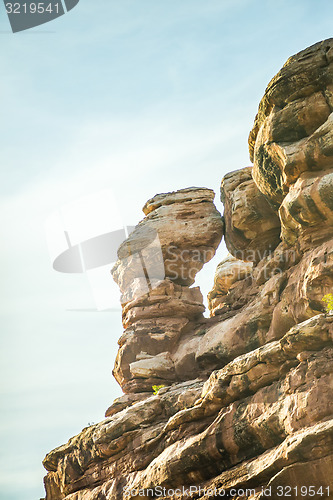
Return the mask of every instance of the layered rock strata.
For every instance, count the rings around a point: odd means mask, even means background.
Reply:
[[[277,212],[271,207],[269,203],[256,185],[252,177],[252,167],[248,167],[228,174],[223,178],[221,185],[221,200],[224,204],[225,232],[225,243],[230,253],[236,258],[243,261],[258,262],[266,255],[274,250],[280,241],[280,221]]]
[[[260,190],[276,205],[280,204],[292,185],[304,171],[316,172],[332,168],[333,152],[333,129],[332,125],[333,97],[333,39],[329,39],[312,46],[289,58],[281,70],[270,82],[260,103],[258,112],[249,139],[250,156],[254,163],[253,176]]]
[[[45,481],[47,498],[68,500],[126,498],[126,492],[132,492],[131,498],[152,498],[150,491],[158,487],[171,491],[182,485],[192,486],[191,498],[208,498],[204,492],[215,488],[227,491],[246,488],[257,493],[260,499],[263,487],[272,488],[277,499],[278,487],[295,486],[295,477],[299,477],[297,485],[304,487],[314,485],[326,492],[332,491],[333,485],[331,476],[333,435],[332,405],[333,397],[333,349],[332,345],[333,317],[321,314],[294,327],[279,341],[274,341],[235,359],[224,367],[212,373],[206,383],[196,380],[173,385],[125,409],[100,423],[85,429],[65,445],[51,452],[43,462],[49,473]],[[160,498],[186,498],[186,496],[170,494]],[[201,493],[193,487],[201,486]],[[320,497],[331,498],[330,493]]]
[[[50,452],[43,462],[48,472],[45,480],[46,500],[188,499],[231,498],[238,500],[319,498],[326,500],[333,498],[333,317],[326,309],[322,297],[333,290],[333,227],[332,210],[333,188],[331,181],[333,147],[331,114],[333,82],[332,63],[333,40],[326,40],[292,57],[268,86],[250,136],[250,151],[254,156],[254,166],[226,175],[222,184],[222,198],[225,204],[225,239],[232,254],[218,266],[209,300],[211,318],[204,318],[202,298],[199,288],[190,288],[196,273],[213,255],[221,237],[223,222],[213,204],[213,194],[210,190],[194,188],[157,196],[144,207],[146,217],[121,247],[113,274],[122,291],[124,333],[121,338],[114,374],[126,393],[108,408],[106,420],[85,429],[66,444]],[[152,395],[153,384],[165,386]]]
[[[190,188],[175,192],[158,195],[147,202],[143,209],[146,216],[137,226],[118,250],[119,258],[112,271],[114,278],[122,291],[121,302],[122,302],[124,333],[119,341],[120,346],[116,360],[114,371],[114,376],[126,393],[152,392],[154,385],[169,385],[176,381],[186,380],[189,376],[188,367],[194,359],[192,338],[196,323],[203,319],[204,305],[202,296],[198,287],[189,287],[194,281],[196,273],[213,257],[222,237],[223,227],[223,220],[213,204],[214,194],[212,190],[201,188]]]
[[[315,173],[311,172],[306,172],[302,173],[295,183],[291,185],[288,193],[281,204],[279,211],[282,228],[282,238],[285,243],[290,246],[295,245],[299,239],[303,251],[331,238],[331,234],[333,222],[333,201],[332,197],[333,187],[333,168],[332,169]]]
[[[230,306],[234,305],[233,289],[237,286],[238,282],[244,280],[252,275],[252,271],[253,267],[252,262],[246,262],[229,255],[218,265],[215,273],[213,289],[208,293],[208,306],[212,316],[225,313],[230,309]],[[241,307],[242,303],[238,305]]]

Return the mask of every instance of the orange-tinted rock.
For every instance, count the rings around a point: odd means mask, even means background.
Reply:
[[[274,309],[270,328],[268,335],[268,340],[279,338],[293,325],[312,317],[325,310],[325,306],[322,299],[326,294],[331,293],[333,286],[333,243],[332,240],[324,244],[305,253],[301,261],[289,270],[284,273],[284,286],[280,296],[279,302]]]
[[[274,250],[280,241],[280,223],[278,215],[273,209],[259,190],[252,178],[252,167],[248,167],[229,173],[223,178],[221,186],[221,200],[224,204],[225,234],[225,239],[226,245],[230,253],[236,258],[240,260],[256,262],[260,261],[263,257]]]
[[[223,320],[208,328],[202,337],[196,353],[196,360],[203,370],[209,367],[212,369],[221,367],[235,357],[243,353],[248,352],[266,343],[274,309],[279,303],[280,294],[284,279],[283,274],[276,274],[260,287],[256,289],[257,293],[254,297],[248,296],[249,301],[241,308],[228,314]]]
[[[179,352],[173,360],[178,341],[184,343],[185,330],[189,323],[200,320],[205,309],[200,289],[186,286],[193,283],[196,274],[214,255],[222,236],[223,220],[213,204],[214,192],[204,188],[189,188],[180,191],[158,195],[147,202],[143,210],[146,216],[137,226],[118,250],[119,258],[112,271],[114,278],[121,290],[123,325],[126,330],[121,340],[113,372],[116,379],[126,393],[152,391],[152,385],[169,385],[174,381],[188,379],[190,375],[188,367],[183,371],[186,363]],[[190,373],[195,373],[196,367],[194,362]],[[192,340],[186,337],[185,343]]]
[[[134,403],[141,401],[151,396],[151,392],[146,392],[148,393],[129,394],[125,394],[122,396],[116,399],[111,406],[107,409],[105,413],[105,417],[110,417],[130,406]]]
[[[66,445],[53,451],[46,457],[44,464],[49,471],[47,487],[50,493],[60,484],[61,495],[70,497],[76,491],[79,499],[84,494],[93,500],[95,493],[110,495],[116,499],[124,498],[123,487],[143,489],[159,486],[171,488],[180,485],[216,483],[231,488],[230,478],[240,486],[246,482],[256,481],[257,486],[266,485],[281,469],[298,463],[300,455],[305,462],[312,462],[331,457],[333,440],[332,413],[333,352],[332,348],[333,316],[320,315],[291,329],[282,339],[235,359],[223,369],[213,373],[203,388],[200,381],[189,382],[162,389],[157,395],[138,402],[110,418],[85,430]],[[96,483],[103,481],[103,487],[95,491]],[[122,481],[119,481],[119,469],[122,465]],[[100,467],[101,459],[105,464]],[[230,470],[234,466],[234,475]]]
[[[278,241],[279,220],[253,182],[250,168],[231,173],[223,181],[227,239],[229,247],[242,251],[250,263],[230,256],[218,266],[209,300],[212,318],[204,318],[201,290],[186,286],[192,281],[189,270],[193,267],[193,277],[207,259],[203,251],[216,248],[222,223],[212,204],[212,191],[203,189],[190,189],[154,197],[144,208],[146,217],[120,249],[114,275],[122,291],[124,333],[120,339],[114,374],[126,394],[114,402],[107,411],[108,418],[85,429],[66,444],[49,453],[43,463],[48,472],[45,480],[46,500],[117,500],[151,498],[155,487],[155,498],[174,500],[225,498],[256,500],[287,498],[333,498],[333,315],[325,311],[323,296],[333,291],[332,186],[332,161],[331,119],[328,115],[333,103],[333,40],[328,40],[292,57],[270,85],[262,101],[251,138],[251,146],[255,154],[254,177],[260,189],[279,209],[283,242]],[[175,244],[179,251],[176,257],[177,272],[184,266],[184,278],[173,278],[164,268],[168,245]],[[164,386],[153,396],[153,385]],[[188,259],[180,260],[185,249]]]
[[[322,242],[331,239],[333,235],[333,169],[331,170],[314,173],[309,171],[301,174],[296,183],[291,186],[279,209],[282,230],[281,235],[283,241],[289,246],[294,245],[298,240],[302,251],[318,245]]]
[[[198,287],[194,287],[190,288],[173,283],[169,278],[162,281],[154,288],[146,294],[139,297],[123,305],[123,323],[126,328],[141,320],[168,317],[182,317],[190,320],[197,319],[201,316],[205,309],[201,292]]]
[[[113,270],[113,275],[122,292],[126,296],[134,280],[141,279],[143,293],[147,293],[147,276],[152,284],[167,277],[178,284],[188,286],[193,284],[197,273],[205,263],[212,259],[221,240],[223,231],[223,221],[213,202],[215,196],[212,190],[204,188],[188,188],[179,191],[157,195],[146,203],[143,209],[146,216],[135,228],[118,250],[119,259]]]
[[[243,261],[230,255],[222,261],[217,267],[214,278],[214,284],[213,288],[208,295],[208,306],[212,317],[213,316],[225,312],[228,308],[228,299],[232,293],[229,293],[237,282],[245,279],[252,275],[252,263]]]
[[[254,162],[253,175],[255,181],[260,190],[264,194],[278,206],[288,192],[290,187],[304,171],[317,171],[333,168],[333,101],[332,97],[333,81],[333,38],[314,45],[289,58],[281,70],[270,82],[262,99],[249,140],[250,155]]]

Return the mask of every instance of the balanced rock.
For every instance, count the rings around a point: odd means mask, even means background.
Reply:
[[[196,274],[214,255],[222,236],[223,220],[213,204],[214,194],[212,190],[201,188],[190,188],[170,193],[157,195],[147,202],[143,210],[146,216],[135,228],[118,250],[118,260],[111,273],[121,290],[122,313],[125,332],[119,342],[120,346],[117,356],[113,373],[116,379],[126,393],[140,393],[152,391],[153,385],[169,385],[173,381],[189,378],[189,358],[184,343],[193,342],[192,338],[185,338],[188,325],[201,319],[205,309],[201,292],[197,287],[188,288],[193,282]],[[182,346],[181,352],[174,353],[179,342]],[[193,362],[190,373],[195,372],[196,366]]]
[[[147,276],[152,286],[163,278],[168,278],[177,284],[189,286],[194,283],[195,276],[205,263],[212,259],[221,240],[223,232],[223,221],[213,202],[215,196],[212,190],[204,188],[188,188],[179,191],[157,195],[146,203],[143,209],[146,216],[137,226],[118,250],[118,260],[113,270],[113,275],[127,301],[127,295],[134,279],[141,280],[142,292],[147,291]]]

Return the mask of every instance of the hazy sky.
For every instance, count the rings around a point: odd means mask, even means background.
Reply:
[[[333,5],[331,0],[258,1],[252,0],[81,0],[76,8],[59,19],[33,30],[12,35],[3,4],[0,4],[1,81],[1,145],[0,220],[2,235],[0,250],[1,268],[1,419],[0,500],[35,500],[43,496],[41,460],[50,449],[62,444],[88,424],[102,419],[105,410],[121,392],[111,374],[121,328],[120,311],[104,312],[67,311],[94,307],[91,290],[85,276],[59,274],[51,268],[44,228],[47,217],[61,206],[83,196],[96,193],[103,189],[113,189],[125,223],[133,224],[142,218],[141,208],[147,199],[158,193],[190,186],[206,186],[215,190],[217,208],[222,211],[218,193],[221,179],[226,172],[249,165],[247,138],[261,97],[267,84],[290,55],[332,34]],[[215,266],[225,253],[222,247],[213,263],[205,267],[205,279],[198,277],[205,293],[209,290]]]

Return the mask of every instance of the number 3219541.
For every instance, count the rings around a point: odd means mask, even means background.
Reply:
[[[54,4],[41,2],[42,3],[25,3],[21,4],[17,3],[9,3],[11,2],[5,4],[6,10],[8,14],[37,14],[50,13],[50,14],[54,13],[58,14],[60,12],[60,8],[59,3]]]

